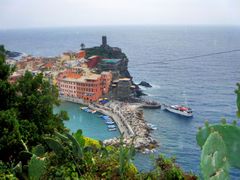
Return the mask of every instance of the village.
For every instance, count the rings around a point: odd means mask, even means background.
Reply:
[[[81,44],[81,50],[74,52],[71,51],[65,52],[59,57],[44,57],[24,56],[18,61],[8,58],[7,63],[16,67],[16,71],[11,76],[9,80],[13,84],[27,71],[31,72],[34,76],[41,73],[52,85],[57,85],[59,92],[59,97],[61,100],[73,102],[81,104],[110,117],[116,124],[119,130],[123,135],[124,139],[123,142],[127,145],[133,144],[135,148],[143,151],[157,147],[157,142],[151,138],[150,133],[152,129],[144,120],[142,108],[160,108],[159,104],[154,102],[146,101],[136,98],[141,92],[140,88],[133,82],[129,72],[128,71],[128,59],[121,49],[116,47],[110,47],[107,43],[107,36],[102,36],[102,43],[99,47],[85,48],[85,44]],[[109,139],[104,141],[105,144],[117,145],[121,142],[119,138]]]

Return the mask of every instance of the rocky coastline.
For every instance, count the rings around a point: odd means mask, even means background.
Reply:
[[[151,128],[149,127],[144,119],[143,113],[143,109],[141,108],[145,105],[142,103],[129,103],[118,101],[112,101],[104,105],[94,104],[89,105],[90,108],[100,112],[111,117],[114,120],[123,136],[123,143],[127,146],[133,145],[136,149],[143,152],[151,150],[158,146],[157,142],[151,137]],[[105,140],[102,142],[106,145],[110,145],[117,146],[120,144],[120,138],[114,138]]]

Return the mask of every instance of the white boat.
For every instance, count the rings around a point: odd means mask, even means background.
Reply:
[[[116,124],[112,121],[106,121],[105,124],[110,125]]]
[[[96,110],[92,110],[92,114],[95,114],[97,111]]]
[[[114,125],[108,125],[108,128],[116,128],[116,126]]]
[[[154,125],[150,123],[147,123],[148,127],[152,130],[157,130],[157,127]]]
[[[109,128],[108,131],[116,131],[118,129],[114,128]]]
[[[163,108],[168,111],[173,113],[188,117],[192,117],[193,115],[191,108],[180,105],[169,105],[171,106],[167,105],[163,105]]]
[[[87,107],[80,107],[81,110],[85,110],[89,108]]]

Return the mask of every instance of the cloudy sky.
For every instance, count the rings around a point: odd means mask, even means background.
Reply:
[[[17,28],[45,27],[78,26],[118,25],[203,25],[240,25],[240,0],[0,0],[0,29]]]

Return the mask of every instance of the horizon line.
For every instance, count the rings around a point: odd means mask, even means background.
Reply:
[[[70,25],[64,26],[42,26],[24,27],[16,27],[4,28],[0,28],[0,31],[13,30],[26,30],[43,29],[49,29],[68,28],[81,28],[100,27],[240,27],[240,23],[239,25],[235,24],[118,24],[120,25],[115,24],[109,25],[111,24],[107,24],[105,25],[76,25],[68,26]]]

